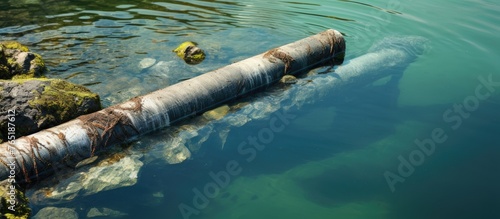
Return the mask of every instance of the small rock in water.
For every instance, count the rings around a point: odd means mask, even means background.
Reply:
[[[228,116],[226,121],[227,121],[228,124],[235,127],[240,127],[247,123],[247,122],[251,120],[252,119],[247,116],[249,115],[243,114],[233,114],[235,115]]]
[[[110,218],[120,217],[128,215],[129,214],[125,213],[115,210],[107,208],[92,208],[88,211],[87,216],[87,218],[98,217],[112,217]]]
[[[56,204],[71,200],[78,196],[85,196],[94,194],[100,192],[134,185],[137,181],[138,173],[143,164],[139,159],[142,155],[129,155],[114,161],[112,157],[103,160],[96,166],[91,167],[85,166],[80,168],[81,172],[76,173],[67,179],[61,180],[58,184],[48,188],[42,188],[34,192],[30,197],[30,201],[33,203]]]
[[[97,193],[101,191],[104,191],[122,187],[130,186],[134,185],[137,181],[137,175],[141,166],[144,164],[136,158],[129,157],[125,157],[108,166],[98,166],[90,168],[89,172],[87,172],[86,179],[82,183],[84,187],[84,191],[83,195],[88,195]]]
[[[164,197],[164,193],[160,191],[158,192],[156,192],[152,194],[153,197],[158,198],[163,198]]]
[[[285,75],[280,79],[280,83],[287,84],[293,84],[298,82],[297,78],[295,76],[291,75]]]
[[[203,117],[207,119],[208,120],[218,120],[222,118],[228,113],[230,109],[228,105],[224,105],[215,109],[208,111],[203,114]]]
[[[139,68],[143,69],[148,68],[152,66],[156,63],[156,59],[150,58],[145,58],[141,60],[139,64]]]
[[[37,219],[48,219],[46,218],[55,219],[78,219],[78,215],[75,210],[68,208],[67,208],[46,207],[42,209],[32,218]]]
[[[191,153],[188,148],[184,145],[185,141],[182,138],[178,138],[173,141],[170,147],[165,148],[164,155],[166,162],[170,164],[175,164],[180,163],[187,159],[191,157]]]
[[[197,48],[197,43],[189,41],[187,41],[180,44],[176,49],[172,50],[182,59],[188,64],[194,65],[197,64],[201,63],[205,58],[205,54],[203,50],[198,47]]]

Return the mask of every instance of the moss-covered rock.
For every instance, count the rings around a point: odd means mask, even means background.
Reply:
[[[45,64],[42,58],[39,54],[33,53],[29,51],[28,47],[25,46],[15,41],[2,41],[0,44],[0,79],[23,78],[29,78],[41,76],[45,72],[47,71]]]
[[[0,183],[0,218],[13,219],[26,219],[30,217],[31,211],[29,207],[29,202],[23,191],[17,186],[13,183],[8,181],[9,180],[5,180]]]
[[[27,52],[29,51],[28,47],[27,47],[16,41],[2,41],[0,44],[1,44],[7,49],[12,49],[19,50],[23,52]]]
[[[202,62],[205,58],[205,54],[203,50],[199,48],[195,42],[188,41],[181,44],[175,49],[172,51],[174,52],[188,64],[198,64]]]
[[[33,133],[62,123],[68,121],[81,115],[91,113],[101,109],[100,100],[99,96],[82,86],[78,85],[59,79],[34,78],[32,79],[24,79],[0,80],[0,110],[0,132],[5,138],[8,124],[7,120],[10,114],[15,111],[15,124],[16,129],[15,133],[17,137]]]

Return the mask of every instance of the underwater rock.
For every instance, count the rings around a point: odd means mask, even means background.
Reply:
[[[27,47],[17,42],[13,41],[4,41],[0,43],[0,79],[23,78],[30,78],[40,76],[47,71],[46,67],[43,60],[39,54],[34,53],[30,52]]]
[[[243,113],[247,113],[245,111],[252,111],[247,115],[252,119],[256,119],[256,120],[265,118],[271,113],[276,111],[280,107],[280,103],[276,101],[277,102],[271,102],[265,101],[261,100],[263,101],[256,101],[251,105],[253,106],[245,108]]]
[[[102,217],[115,218],[125,216],[129,214],[125,213],[115,210],[108,208],[92,208],[88,211],[87,216],[87,218],[98,217]]]
[[[227,117],[226,121],[230,126],[239,127],[243,126],[245,124],[251,120],[247,115],[243,114],[235,114]]]
[[[160,61],[158,62],[147,70],[148,74],[153,75],[157,77],[159,77],[163,80],[169,80],[167,79],[171,77],[169,74],[175,69],[178,69],[179,66],[175,66],[175,62],[173,61]],[[154,78],[157,80],[158,80],[158,78]]]
[[[166,162],[170,164],[175,164],[180,163],[187,159],[191,157],[191,153],[188,148],[183,144],[186,143],[182,140],[184,139],[177,138],[171,143],[174,143],[170,146],[165,148],[164,155]]]
[[[201,63],[205,58],[205,54],[203,50],[198,47],[197,48],[197,43],[189,41],[188,41],[181,44],[175,49],[172,51],[174,52],[182,59],[188,64],[192,64],[192,65]]]
[[[294,84],[298,82],[297,78],[295,76],[291,75],[284,75],[280,80],[279,82],[283,84]]]
[[[75,173],[70,177],[62,180],[52,187],[44,187],[35,191],[29,196],[33,203],[54,204],[65,202],[74,199],[77,195],[86,196],[113,189],[135,185],[137,181],[139,169],[144,165],[139,159],[142,155],[133,155],[117,154],[116,156],[110,157],[100,161],[98,165],[91,167],[87,166],[81,167],[80,172]]]
[[[90,168],[89,172],[87,172],[86,179],[82,182],[84,190],[84,195],[89,195],[97,193],[97,192],[110,190],[122,187],[131,186],[137,182],[138,172],[143,163],[136,158],[132,157],[124,157],[117,162],[107,166],[98,166]]]
[[[156,198],[164,198],[164,193],[160,191],[156,192],[151,195]]]
[[[62,123],[68,121],[81,115],[91,113],[101,109],[99,96],[82,86],[78,85],[59,79],[31,78],[33,79],[26,79],[0,80],[0,132],[2,132],[3,136],[7,136],[8,116],[14,114],[15,121],[10,121],[16,124],[16,135],[21,136],[30,134]]]
[[[30,217],[31,211],[29,207],[29,202],[25,195],[23,191],[19,190],[19,187],[12,184],[8,180],[4,180],[0,182],[0,218],[4,218],[11,219],[9,218],[22,219],[26,219]],[[13,205],[11,201],[16,201]],[[14,185],[14,188],[9,187]],[[11,193],[15,193],[14,195]]]
[[[225,116],[229,111],[230,109],[228,105],[224,105],[203,113],[203,117],[208,120],[219,120]]]
[[[152,66],[156,63],[156,59],[150,58],[145,58],[140,61],[138,67],[139,65],[139,68],[143,69],[148,68]]]
[[[54,219],[78,219],[78,215],[76,211],[70,208],[64,208],[50,207],[46,207],[42,209],[32,218],[35,219],[49,219],[47,218]]]
[[[167,140],[163,143],[164,147],[163,156],[166,162],[170,164],[175,164],[180,163],[191,157],[191,152],[188,148],[190,141],[195,140],[195,137],[199,134],[196,126],[189,125],[185,125],[180,127],[176,130],[177,134],[173,136],[169,136]]]

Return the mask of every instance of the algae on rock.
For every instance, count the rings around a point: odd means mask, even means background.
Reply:
[[[43,60],[41,56],[38,54],[30,52],[28,48],[18,42],[14,41],[2,41],[0,44],[0,79],[23,78],[29,78],[41,76],[47,69]]]
[[[198,47],[197,48],[197,43],[189,41],[186,41],[178,46],[177,48],[172,51],[176,53],[176,54],[188,64],[194,65],[197,64],[201,63],[205,58],[205,54],[203,50]]]
[[[33,78],[26,79],[0,80],[0,86],[4,89],[0,89],[0,132],[5,138],[8,124],[7,123],[8,112],[15,112],[16,137],[30,134],[46,128],[54,126],[70,120],[80,115],[91,113],[101,109],[100,100],[99,96],[86,88],[60,79]]]
[[[0,182],[0,218],[13,219],[26,219],[30,217],[31,211],[29,207],[29,202],[23,191],[22,191],[16,186],[7,180],[5,180]],[[14,204],[9,203],[11,200],[15,202]],[[14,189],[11,190],[10,186],[14,186]],[[16,194],[9,194],[14,193]]]

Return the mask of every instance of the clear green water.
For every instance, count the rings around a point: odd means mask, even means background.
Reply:
[[[333,93],[291,112],[297,116],[251,163],[237,152],[237,145],[269,124],[266,119],[252,121],[241,127],[231,129],[223,150],[219,141],[209,139],[191,159],[180,164],[170,165],[159,162],[145,162],[136,185],[76,198],[70,202],[50,206],[74,208],[84,219],[89,208],[106,207],[127,213],[126,218],[182,218],[178,205],[182,203],[193,206],[194,188],[203,189],[211,180],[209,173],[224,170],[228,161],[237,160],[243,170],[203,208],[190,218],[464,218],[500,218],[500,165],[499,161],[500,103],[500,87],[493,87],[487,99],[479,101],[477,107],[461,116],[457,113],[444,115],[457,104],[470,101],[480,83],[478,76],[500,82],[500,44],[497,37],[500,27],[500,3],[490,0],[460,1],[315,1],[266,1],[256,0],[234,1],[122,1],[118,3],[107,1],[82,1],[0,0],[0,40],[18,40],[43,56],[51,70],[46,76],[66,79],[75,83],[84,84],[101,95],[104,105],[108,106],[265,51],[271,48],[300,39],[328,28],[334,28],[345,34],[349,59],[363,55],[372,44],[387,36],[406,35],[422,36],[430,40],[428,51],[407,68],[400,83],[396,107],[392,103],[396,90],[377,88],[364,88],[340,98]],[[383,174],[387,171],[398,174],[399,156],[407,160],[420,149],[413,141],[432,138],[435,128],[441,128],[446,138],[401,182],[396,182],[393,192]],[[186,39],[198,42],[209,54],[205,62],[196,66],[186,66],[170,51]],[[144,58],[154,58],[168,63],[169,71],[152,73],[141,70],[137,64]],[[35,212],[47,205],[32,205]],[[463,122],[453,130],[457,117]]]

